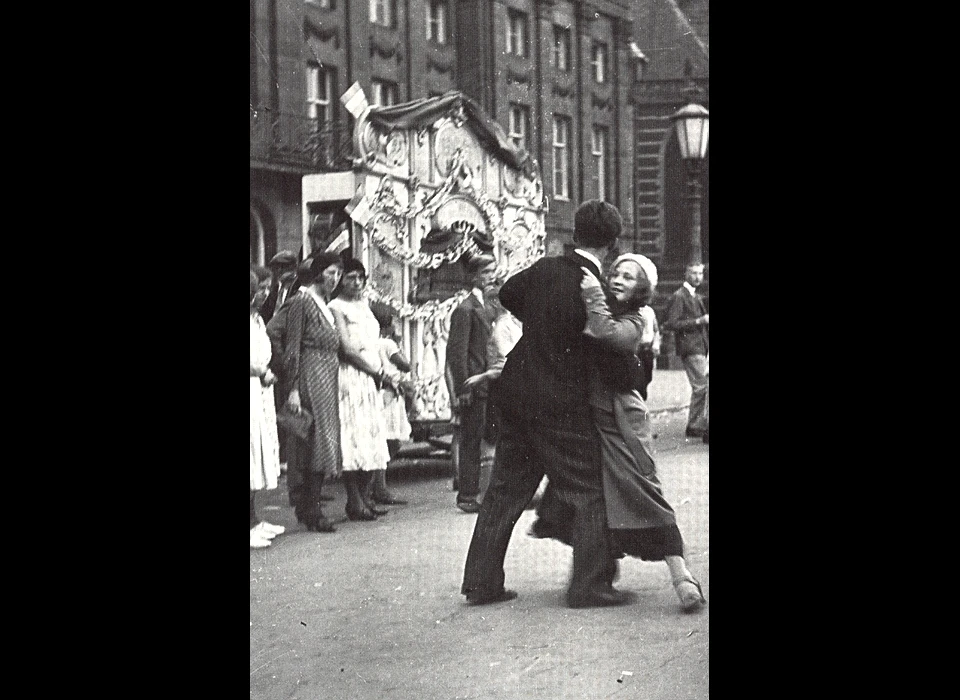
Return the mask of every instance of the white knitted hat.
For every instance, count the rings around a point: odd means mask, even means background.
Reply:
[[[651,284],[651,288],[656,288],[658,281],[658,274],[656,266],[648,257],[639,254],[631,253],[623,254],[616,258],[611,269],[615,268],[620,262],[627,260],[637,263],[641,268]]]

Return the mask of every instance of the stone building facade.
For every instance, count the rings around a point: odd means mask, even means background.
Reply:
[[[619,0],[250,0],[250,70],[250,246],[252,263],[268,260],[277,249],[300,250],[301,228],[300,178],[306,173],[350,170],[352,121],[338,100],[351,84],[358,81],[372,104],[395,104],[459,89],[474,100],[538,161],[551,206],[546,221],[548,255],[560,252],[571,243],[573,214],[580,201],[598,196],[619,206],[627,224],[626,249],[637,249],[641,239],[634,240],[634,120],[632,102],[637,63],[630,51],[632,2]],[[337,212],[316,212],[319,228],[335,226]]]

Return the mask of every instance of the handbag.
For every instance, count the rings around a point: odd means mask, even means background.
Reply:
[[[295,435],[302,440],[307,441],[310,437],[310,431],[313,424],[313,416],[307,411],[301,408],[300,412],[296,412],[285,404],[277,413],[277,423],[286,431]]]

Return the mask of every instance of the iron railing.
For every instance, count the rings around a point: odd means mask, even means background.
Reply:
[[[709,80],[705,78],[696,78],[694,79],[643,80],[634,81],[631,90],[631,97],[635,102],[656,103],[678,103],[692,101],[705,104],[709,102]],[[695,93],[690,93],[691,89],[695,90]]]
[[[341,123],[321,123],[315,119],[250,106],[250,155],[251,159],[278,165],[292,166],[321,172],[351,169],[354,154],[352,135],[352,126]]]

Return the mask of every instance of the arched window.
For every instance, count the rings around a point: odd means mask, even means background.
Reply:
[[[251,202],[250,209],[250,264],[264,265],[277,253],[276,229],[268,210]]]

